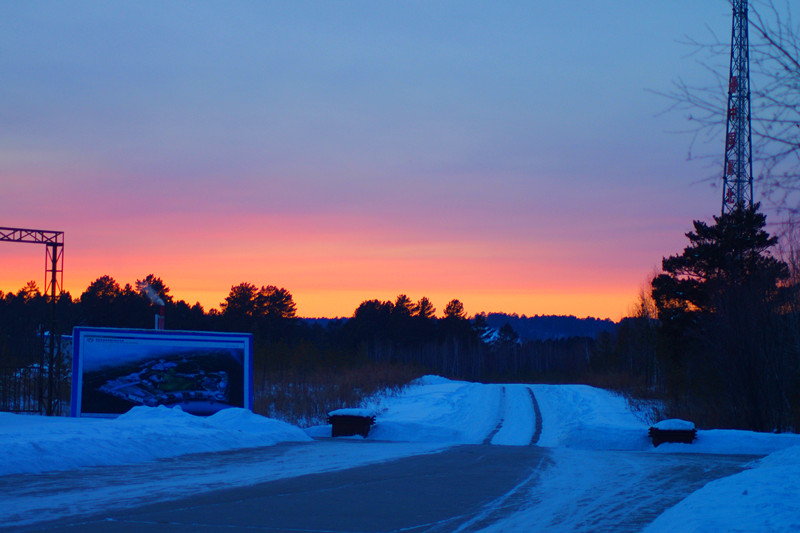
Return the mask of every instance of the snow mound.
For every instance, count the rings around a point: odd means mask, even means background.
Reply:
[[[652,426],[655,428],[664,431],[690,431],[696,428],[693,422],[679,419],[668,419],[666,420],[662,420]]]
[[[253,435],[266,445],[272,445],[282,442],[288,442],[309,441],[304,432],[297,427],[282,421],[265,417],[242,408],[227,408],[219,411],[206,419],[207,425],[224,430],[236,431]]]
[[[532,389],[538,401],[542,415],[543,432],[538,442],[539,446],[605,450],[645,450],[652,447],[647,436],[648,426],[631,411],[624,397],[609,391],[585,385],[533,385]]]
[[[440,376],[432,375],[425,375],[413,381],[413,385],[438,385],[443,384],[452,383],[452,380]]]
[[[85,467],[137,463],[186,454],[273,445],[282,442],[311,440],[302,430],[288,424],[256,415],[244,409],[227,409],[207,418],[191,415],[179,409],[140,406],[115,419],[97,419],[30,416],[0,413],[0,475],[66,470]]]
[[[135,406],[125,413],[114,419],[120,422],[125,423],[129,422],[134,423],[154,421],[171,421],[175,423],[181,423],[189,421],[195,417],[183,411],[180,405],[169,407],[162,405],[156,407],[140,406]]]
[[[682,531],[687,532],[725,531],[756,532],[792,532],[800,530],[800,445],[773,453],[760,461],[751,469],[711,482],[659,516],[645,531],[651,533]]]
[[[345,416],[368,417],[372,417],[376,415],[375,411],[371,409],[361,408],[343,408],[328,412],[328,416]]]
[[[497,424],[501,401],[501,387],[468,382],[454,381],[435,376],[424,376],[405,389],[402,394],[392,397],[376,398],[371,406],[379,413],[375,425],[370,432],[368,439],[407,442],[437,442],[457,444],[480,444]]]
[[[654,450],[660,453],[700,453],[742,455],[765,455],[794,446],[800,446],[800,434],[787,433],[783,434],[763,433],[740,430],[698,430],[696,439],[692,444],[672,443],[663,443]]]

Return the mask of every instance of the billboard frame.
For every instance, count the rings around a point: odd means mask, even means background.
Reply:
[[[177,349],[190,343],[229,344],[237,349],[241,347],[243,351],[242,372],[243,376],[242,391],[242,407],[253,411],[253,335],[249,333],[239,333],[204,331],[161,330],[122,328],[88,327],[80,326],[73,329],[73,351],[70,417],[85,417],[108,418],[119,416],[119,412],[84,412],[83,390],[84,382],[84,355],[86,351],[84,344],[95,338],[100,338],[122,342],[150,342],[159,347],[159,341],[163,344],[173,344]]]

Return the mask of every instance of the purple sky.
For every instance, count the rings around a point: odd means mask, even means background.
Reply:
[[[726,0],[582,2],[555,2],[260,2],[5,2],[0,7],[0,133],[1,225],[66,231],[65,286],[76,297],[96,278],[107,273],[124,284],[153,273],[163,278],[177,298],[215,308],[235,283],[284,286],[294,294],[300,315],[349,315],[363,299],[429,296],[441,311],[450,298],[461,298],[469,313],[491,311],[621,318],[662,257],[682,250],[692,219],[708,219],[720,210],[720,192],[701,180],[718,172],[706,162],[688,161],[689,136],[671,132],[688,126],[679,113],[661,114],[668,102],[647,90],[667,90],[677,77],[701,84],[709,79],[679,42],[685,35],[703,40],[709,29],[728,36],[731,10]],[[0,253],[0,290],[15,291],[32,278],[43,285],[42,250],[6,243]]]

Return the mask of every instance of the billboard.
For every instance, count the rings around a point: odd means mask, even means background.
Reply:
[[[239,333],[201,332],[77,327],[73,329],[73,371],[71,413],[73,417],[87,416],[108,417],[124,413],[134,406],[180,405],[184,411],[199,415],[208,415],[229,407],[240,407],[252,410],[252,334]]]

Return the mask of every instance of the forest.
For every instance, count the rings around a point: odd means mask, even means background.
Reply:
[[[366,395],[381,390],[396,390],[422,374],[432,373],[458,379],[482,381],[585,381],[595,347],[595,331],[614,331],[617,325],[609,320],[546,316],[529,317],[496,313],[467,316],[462,302],[453,298],[440,314],[426,296],[414,301],[402,293],[393,301],[369,300],[362,302],[348,319],[304,319],[296,316],[296,304],[289,290],[271,285],[259,286],[246,282],[233,286],[219,308],[210,310],[174,298],[165,282],[153,273],[133,282],[122,285],[108,274],[95,279],[78,298],[62,292],[56,303],[57,331],[68,336],[74,326],[133,328],[152,329],[157,308],[154,301],[164,304],[167,329],[194,331],[225,331],[248,332],[254,335],[254,373],[257,411],[297,422],[319,420],[329,409],[356,404]],[[16,292],[0,293],[0,372],[8,373],[39,364],[47,338],[42,332],[48,327],[51,305],[33,280]],[[65,360],[62,380],[69,382],[69,364]],[[68,397],[68,387],[62,386],[62,397]]]
[[[800,299],[795,254],[789,253],[785,261],[774,256],[778,239],[765,232],[766,220],[758,205],[713,218],[713,224],[695,221],[684,253],[664,258],[661,272],[643,289],[630,315],[617,323],[606,320],[479,313],[469,318],[458,298],[447,303],[440,315],[426,296],[416,301],[401,293],[392,301],[373,299],[362,302],[350,317],[334,319],[299,319],[291,291],[272,285],[258,286],[247,281],[233,286],[219,308],[210,310],[175,299],[164,281],[153,273],[123,286],[107,274],[98,278],[77,298],[62,292],[56,303],[57,331],[68,335],[75,325],[151,329],[157,309],[153,302],[164,303],[167,330],[250,332],[254,337],[255,411],[303,425],[321,421],[330,409],[357,405],[364,397],[379,391],[398,390],[419,375],[436,374],[450,378],[484,382],[583,383],[620,391],[634,402],[651,402],[661,416],[691,419],[701,427],[741,428],[762,431],[794,431],[800,428]],[[5,376],[41,362],[51,304],[32,281],[15,293],[0,294],[0,366]],[[61,382],[69,382],[69,364],[65,362]]]

